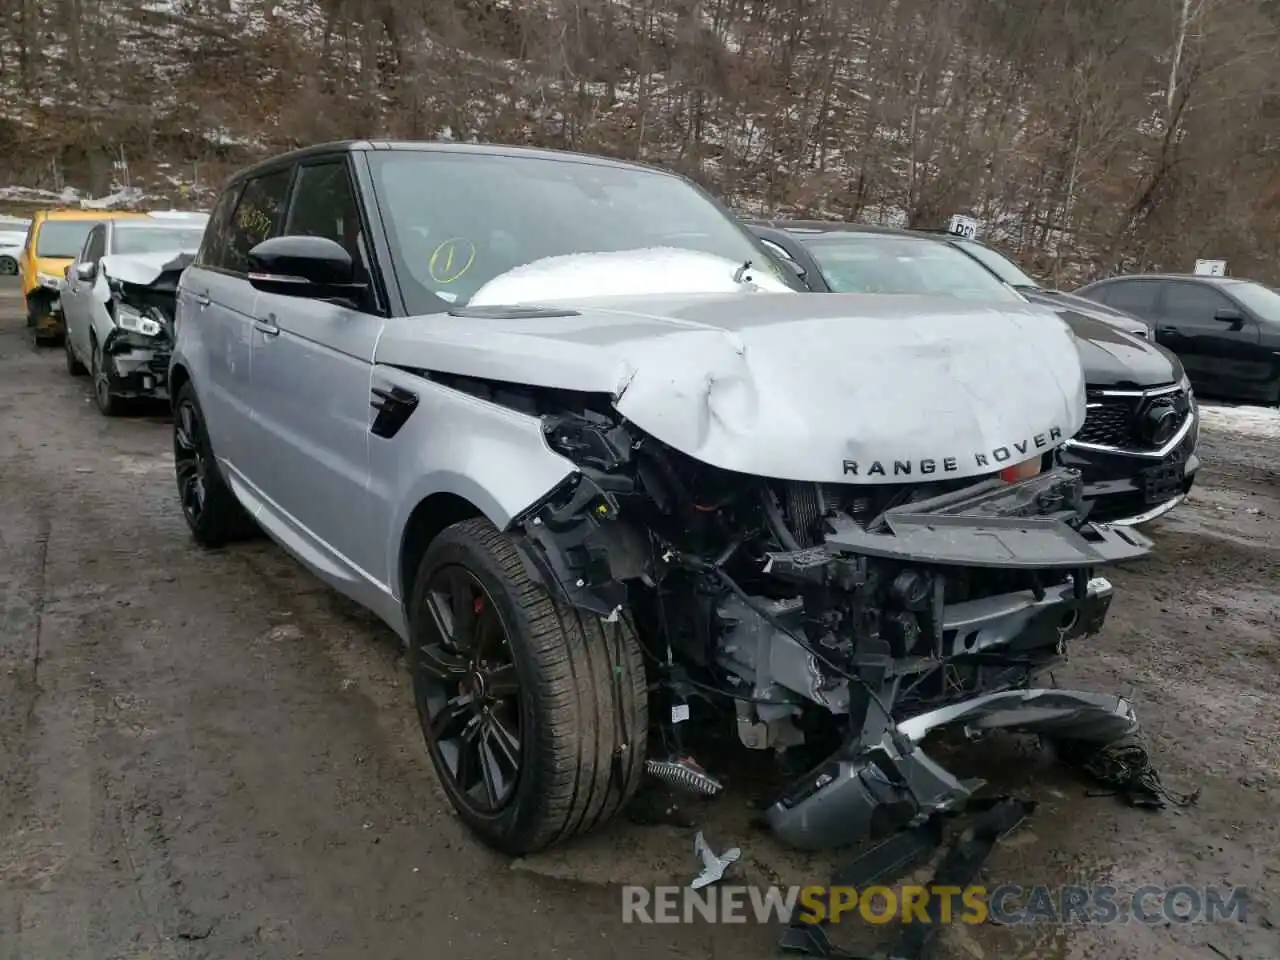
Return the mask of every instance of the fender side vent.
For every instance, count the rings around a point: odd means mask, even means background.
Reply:
[[[386,439],[394,437],[407,421],[417,407],[419,400],[417,395],[395,386],[386,389],[373,387],[371,405],[377,412],[369,431],[374,435]]]

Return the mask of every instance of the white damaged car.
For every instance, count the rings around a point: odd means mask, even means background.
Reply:
[[[173,337],[174,300],[178,277],[198,248],[208,216],[200,213],[160,212],[137,218],[104,220],[91,228],[80,253],[67,269],[60,300],[66,327],[64,343],[68,373],[74,376],[90,373],[95,404],[104,416],[119,414],[125,401],[135,398],[167,398],[167,377]]]
[[[376,613],[405,640],[426,747],[454,808],[484,842],[514,855],[546,847],[603,824],[633,798],[642,781],[714,795],[723,781],[692,731],[718,730],[776,758],[784,777],[767,817],[779,838],[800,848],[850,843],[963,801],[977,786],[950,774],[919,749],[929,731],[957,722],[976,732],[1004,726],[1107,741],[1137,729],[1129,704],[1114,696],[1035,687],[1034,679],[1103,623],[1113,591],[1099,569],[1150,550],[1140,533],[1088,523],[1078,473],[1042,463],[1085,421],[1085,388],[1071,332],[1030,305],[857,295],[795,296],[799,286],[721,206],[680,176],[600,158],[499,146],[359,142],[320,146],[277,157],[236,175],[219,199],[195,262],[181,276],[171,370],[176,478],[183,511],[197,542],[213,547],[261,528],[329,584]]]

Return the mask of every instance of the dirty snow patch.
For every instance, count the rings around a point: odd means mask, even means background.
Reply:
[[[1223,432],[1247,436],[1280,439],[1280,409],[1249,406],[1206,406],[1202,404],[1200,408],[1201,425],[1215,432]]]

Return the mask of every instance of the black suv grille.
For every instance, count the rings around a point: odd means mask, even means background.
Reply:
[[[1186,391],[1180,388],[1165,388],[1146,394],[1108,395],[1106,391],[1089,392],[1086,422],[1073,439],[1077,442],[1133,451],[1151,451],[1159,449],[1180,430],[1191,413],[1191,401]]]

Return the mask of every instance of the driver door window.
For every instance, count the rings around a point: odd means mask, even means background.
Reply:
[[[283,231],[283,235],[301,235],[322,237],[335,241],[347,251],[356,266],[357,277],[367,282],[371,276],[365,236],[362,230],[358,205],[345,161],[309,164],[300,168],[294,185],[293,196]],[[371,294],[366,305],[374,306]]]
[[[1175,326],[1192,328],[1205,327],[1212,329],[1221,322],[1214,319],[1217,311],[1236,309],[1234,304],[1226,297],[1217,291],[1202,285],[1187,283],[1172,283],[1167,286],[1163,306],[1164,317]]]
[[[105,233],[106,229],[104,225],[99,224],[93,228],[87,238],[80,257],[80,262],[97,264],[105,253]]]

